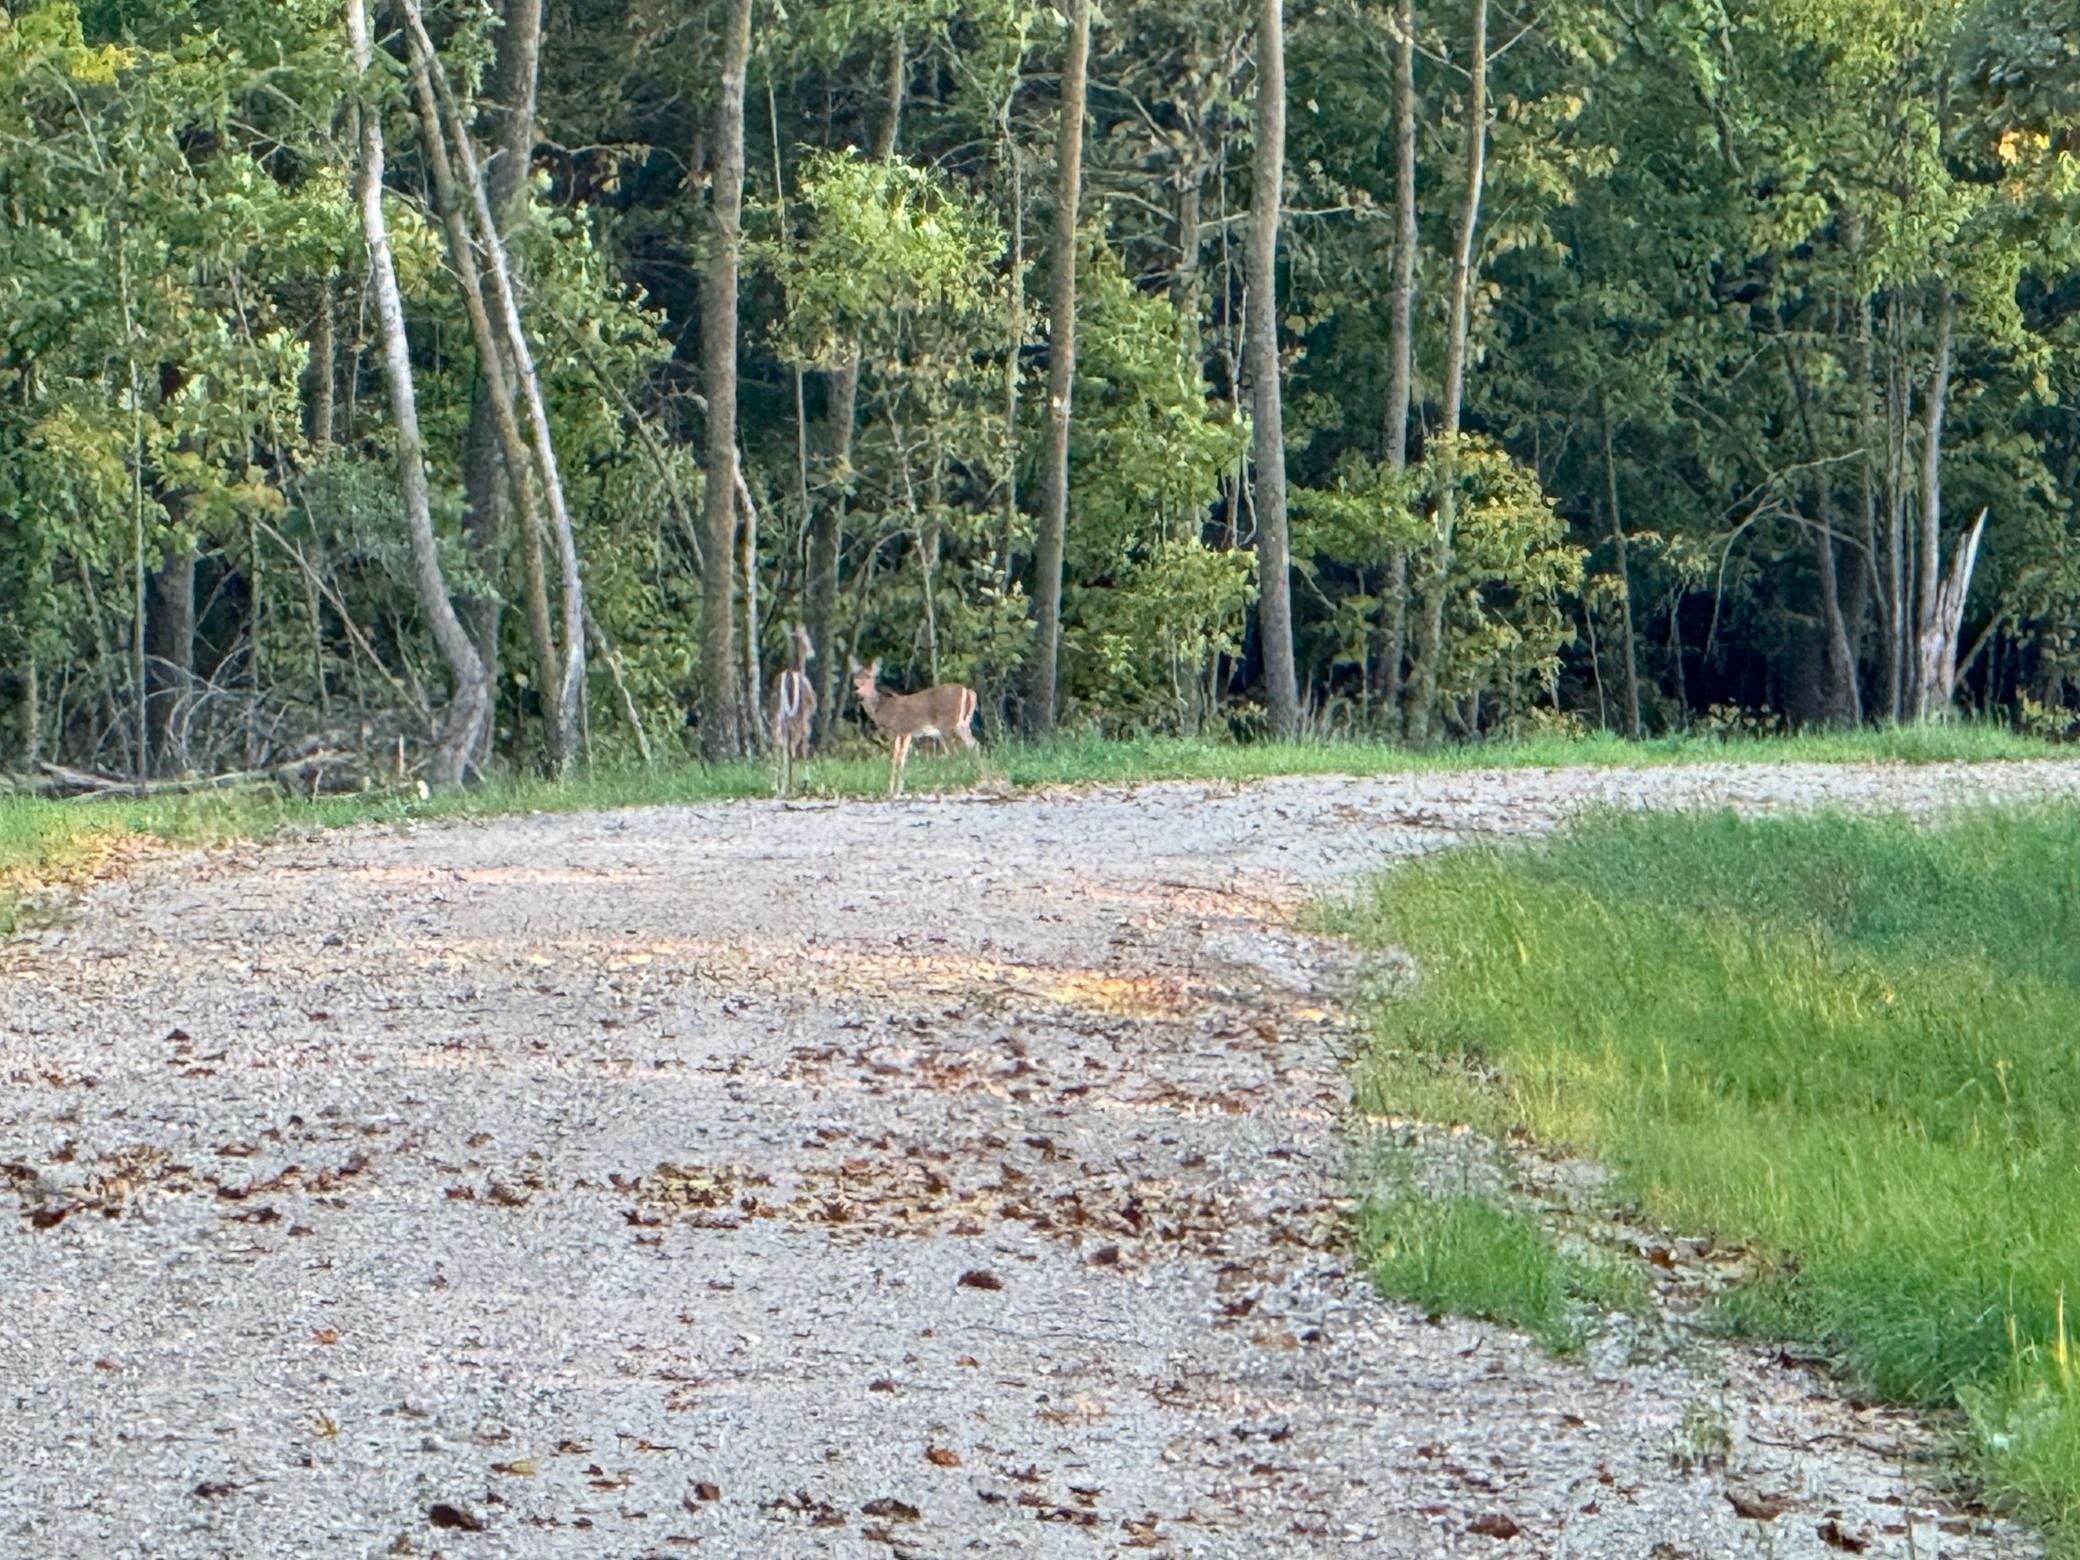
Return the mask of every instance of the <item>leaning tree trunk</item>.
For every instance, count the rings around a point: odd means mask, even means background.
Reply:
[[[479,126],[490,148],[484,166],[490,200],[502,236],[510,230],[522,209],[534,143],[541,37],[541,0],[505,0],[485,102],[479,112]],[[494,392],[487,374],[473,396],[464,457],[465,505],[463,533],[473,561],[486,581],[501,580],[514,498],[502,457],[500,432],[487,398]],[[495,590],[465,602],[465,616],[495,684],[498,676],[500,604]],[[529,608],[547,617],[540,539],[539,534],[526,538]],[[539,667],[544,689],[557,677],[552,664]],[[504,363],[508,396],[512,395],[512,365]]]
[[[701,748],[710,761],[736,756],[743,746],[738,709],[733,584],[737,516],[738,450],[737,407],[737,319],[743,185],[745,176],[744,115],[752,0],[731,0],[721,68],[721,92],[715,116],[711,194],[711,250],[703,288],[701,332],[707,428],[707,471],[704,495],[705,569],[703,585]]]
[[[1434,733],[1444,639],[1444,617],[1451,569],[1456,498],[1455,446],[1461,423],[1465,367],[1468,351],[1471,274],[1484,182],[1487,105],[1487,0],[1472,0],[1473,30],[1466,128],[1468,150],[1466,177],[1456,231],[1449,286],[1442,424],[1442,467],[1437,483],[1437,512],[1433,539],[1426,550],[1413,669],[1405,699],[1406,734],[1412,741],[1428,741]]]
[[[1259,23],[1252,211],[1245,262],[1249,292],[1246,347],[1253,397],[1253,453],[1259,584],[1259,620],[1270,731],[1275,737],[1290,738],[1298,733],[1299,717],[1291,607],[1290,562],[1278,336],[1277,259],[1285,145],[1285,95],[1282,0],[1263,0]]]
[[[446,117],[448,138],[461,162],[464,189],[476,218],[478,239],[499,311],[503,344],[513,368],[516,385],[527,410],[537,474],[548,507],[559,566],[562,638],[555,705],[559,717],[551,732],[550,755],[555,772],[565,772],[575,756],[586,665],[586,616],[580,567],[543,394],[519,310],[513,272],[468,131],[447,88],[416,0],[404,0],[404,8],[424,70],[429,74]],[[436,143],[436,159],[444,154]]]
[[[1071,0],[1070,35],[1061,86],[1054,223],[1050,251],[1054,287],[1051,303],[1047,427],[1042,510],[1036,546],[1034,589],[1036,630],[1023,722],[1028,737],[1042,740],[1053,733],[1057,702],[1061,596],[1068,502],[1068,459],[1076,344],[1076,261],[1090,0]]]
[[[529,581],[527,622],[540,673],[538,689],[549,734],[552,768],[562,770],[569,750],[560,740],[566,729],[561,703],[561,685],[542,562],[541,521],[531,466],[516,418],[510,376],[511,348],[491,321],[465,199],[459,190],[432,76],[435,65],[429,42],[424,50],[415,47],[412,78],[420,110],[422,136],[437,208],[448,240],[451,265],[461,289],[484,384],[474,410],[489,417],[496,437],[490,452],[500,480],[480,491],[495,492],[502,507],[510,498],[518,510],[527,547]],[[497,664],[495,643],[487,650],[481,632],[472,635],[486,661],[487,676]],[[465,456],[465,484],[475,480],[467,468],[480,457],[473,440]],[[493,595],[492,635],[495,642],[497,617]],[[465,603],[465,622],[472,607],[478,603]]]
[[[490,689],[486,670],[448,595],[434,531],[404,313],[383,208],[384,146],[380,111],[372,93],[365,93],[358,110],[361,128],[358,197],[384,353],[384,372],[392,409],[401,494],[418,602],[454,684],[436,736],[429,775],[435,784],[456,785],[481,757],[489,729]],[[346,21],[352,61],[364,83],[372,70],[373,52],[365,0],[346,0]]]

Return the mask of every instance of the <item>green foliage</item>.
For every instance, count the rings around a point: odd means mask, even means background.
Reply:
[[[1350,921],[1368,939],[1409,949],[1426,973],[1416,995],[1379,1013],[1371,1106],[1401,1106],[1472,1057],[1491,1080],[1479,1097],[1481,1120],[1610,1161],[1655,1220],[1755,1245],[1766,1263],[1728,1311],[1742,1325],[1816,1339],[1889,1398],[1968,1404],[1992,1478],[2058,1521],[2080,1512],[2061,1300],[2080,1253],[2080,1226],[2062,1184],[2080,1141],[2080,1084],[2068,1062],[2080,1019],[2080,902],[2068,866],[2080,844],[2080,809],[1971,815],[1938,828],[1828,817],[1752,824],[1723,817],[1614,818],[1582,826],[1536,852],[1466,853],[1392,875]]]

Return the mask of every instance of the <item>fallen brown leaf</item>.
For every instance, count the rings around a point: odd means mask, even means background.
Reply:
[[[981,1269],[972,1269],[963,1273],[957,1281],[958,1286],[987,1291],[998,1291],[1004,1288],[1003,1281],[992,1272]]]
[[[1850,1533],[1843,1529],[1836,1520],[1830,1518],[1818,1524],[1816,1531],[1822,1541],[1832,1547],[1851,1553],[1863,1553],[1869,1546],[1869,1538]]]
[[[1520,1526],[1504,1513],[1488,1513],[1475,1518],[1467,1530],[1472,1533],[1502,1540],[1512,1539],[1522,1532]]]
[[[1765,1522],[1773,1520],[1790,1508],[1792,1503],[1787,1497],[1746,1493],[1740,1490],[1728,1489],[1724,1493],[1738,1516],[1744,1519]]]

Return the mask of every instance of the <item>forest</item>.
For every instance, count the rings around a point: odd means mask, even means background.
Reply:
[[[878,658],[889,688],[969,684],[985,741],[1057,733],[1368,738],[1420,746],[1500,735],[1762,731],[1979,717],[2062,736],[2080,710],[2080,18],[2061,0],[512,0],[14,0],[0,26],[0,765],[135,778],[294,771],[313,785],[392,761],[436,785],[579,760],[755,752],[800,623],[822,745],[858,727],[847,666]]]

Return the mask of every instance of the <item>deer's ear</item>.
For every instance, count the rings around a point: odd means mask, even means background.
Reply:
[[[881,659],[877,656],[866,669],[866,676],[878,679],[881,663]]]
[[[855,677],[861,674],[863,670],[855,655],[848,655],[848,664],[849,674]]]

